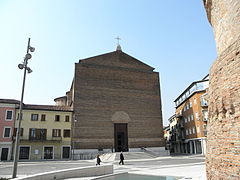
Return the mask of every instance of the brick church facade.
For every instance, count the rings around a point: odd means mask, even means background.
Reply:
[[[154,72],[154,68],[130,56],[119,49],[116,51],[84,59],[75,64],[75,74],[71,89],[64,98],[58,98],[57,101],[63,101],[74,108],[74,120],[72,126],[72,145],[75,150],[112,150],[113,152],[124,151],[131,151],[131,149],[155,147],[159,148],[164,147],[162,117],[162,111],[159,78],[159,72]]]

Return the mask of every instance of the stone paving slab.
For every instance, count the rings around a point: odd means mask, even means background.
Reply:
[[[114,168],[114,173],[120,173],[124,172],[140,174],[164,176],[164,175],[173,176],[180,176],[185,177],[192,180],[206,180],[205,165],[205,161],[204,157],[188,156],[178,156],[174,157],[168,156],[170,157],[166,157],[151,159],[145,159],[125,160],[125,165],[119,165],[117,160],[113,162]],[[93,160],[77,160],[73,161],[50,161],[28,162],[18,162],[18,177],[43,172],[79,167],[91,166],[95,166],[96,162]],[[0,162],[0,177],[11,177],[12,171],[12,162]],[[75,180],[77,179],[84,180],[82,179],[89,180],[97,177],[88,177],[86,178],[74,178]],[[101,163],[104,164],[110,164],[108,163]]]

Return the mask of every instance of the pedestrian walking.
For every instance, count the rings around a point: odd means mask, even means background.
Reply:
[[[124,159],[123,152],[121,152],[120,155],[120,160],[119,164],[125,165],[124,164]]]
[[[97,157],[96,161],[97,160],[96,166],[99,165],[100,165],[101,161],[100,157],[99,156],[98,154]]]

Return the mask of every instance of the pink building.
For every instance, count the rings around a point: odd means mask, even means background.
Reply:
[[[14,129],[15,116],[15,112],[16,106],[20,105],[19,104],[19,101],[10,99],[0,99],[0,161],[4,161],[9,160],[11,159],[12,149],[13,149],[12,144],[12,137]]]

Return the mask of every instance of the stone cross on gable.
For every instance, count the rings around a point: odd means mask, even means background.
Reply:
[[[117,38],[114,39],[117,39],[117,49],[115,50],[119,51],[122,51],[121,47],[119,43],[119,42],[121,39],[119,37],[118,35]]]
[[[119,41],[122,39],[118,36],[114,39],[117,39],[117,45],[119,45]]]

